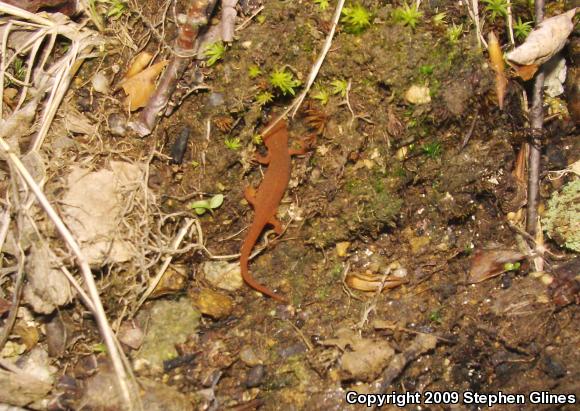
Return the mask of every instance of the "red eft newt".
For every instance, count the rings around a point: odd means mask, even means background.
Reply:
[[[248,270],[248,263],[250,254],[260,235],[267,225],[272,225],[275,233],[279,235],[283,232],[282,224],[276,217],[277,208],[283,197],[289,183],[291,171],[291,155],[304,154],[305,150],[304,146],[297,150],[291,150],[288,146],[289,138],[287,124],[284,120],[281,120],[262,138],[268,150],[267,156],[256,156],[256,161],[269,166],[260,185],[256,191],[253,187],[247,187],[244,193],[247,200],[255,210],[255,216],[241,247],[240,265],[242,277],[248,285],[261,293],[278,301],[285,302],[286,299],[255,280]]]

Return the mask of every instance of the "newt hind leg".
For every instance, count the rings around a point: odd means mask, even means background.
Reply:
[[[281,222],[274,216],[268,221],[268,224],[272,225],[273,227],[274,232],[278,235],[280,235],[282,234],[284,230]]]

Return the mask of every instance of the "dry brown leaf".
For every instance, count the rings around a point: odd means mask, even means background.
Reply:
[[[491,250],[477,250],[474,254],[468,280],[470,284],[481,282],[496,276],[506,271],[505,263],[513,263],[521,260],[526,256],[518,251],[507,249],[493,249]]]
[[[141,52],[134,58],[126,73],[123,81],[130,78],[144,70],[147,66],[153,57],[153,55],[147,52]]]
[[[395,275],[385,276],[380,274],[352,272],[345,277],[345,282],[349,288],[360,291],[369,292],[375,292],[380,289],[384,291],[385,290],[395,288],[407,282],[405,278],[394,276]]]
[[[123,81],[120,85],[127,95],[126,103],[130,111],[134,111],[146,105],[155,90],[155,80],[169,61],[165,60],[158,63]]]
[[[77,11],[77,1],[73,0],[3,0],[4,2],[30,12],[36,13],[41,9],[46,9],[52,12],[59,12],[71,16]]]
[[[519,46],[507,54],[507,59],[519,65],[529,65],[533,64],[540,65],[546,62],[563,48],[574,27],[573,19],[576,13],[576,7],[565,13],[546,19],[531,32],[523,44]]]
[[[533,78],[539,67],[538,65],[533,64],[531,65],[527,65],[523,66],[513,65],[514,73],[514,74],[522,79],[522,80],[527,81]]]
[[[498,105],[501,111],[503,109],[505,96],[507,88],[507,79],[505,75],[505,64],[503,58],[503,54],[497,38],[492,30],[488,36],[488,49],[491,66],[496,74],[496,92],[498,100]]]
[[[0,298],[0,316],[9,311],[10,311],[11,305],[10,301]]]
[[[8,404],[21,407],[25,407],[36,401],[40,401],[46,398],[53,387],[51,382],[45,381],[24,373],[16,373],[5,371],[0,368],[0,402],[4,404]]]

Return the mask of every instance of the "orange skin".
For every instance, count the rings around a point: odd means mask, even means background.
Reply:
[[[242,278],[251,287],[263,294],[281,302],[286,302],[286,299],[255,280],[248,270],[248,262],[252,250],[262,232],[267,225],[272,225],[275,233],[279,235],[283,232],[282,224],[276,217],[277,208],[283,197],[289,183],[291,170],[291,155],[304,154],[305,149],[289,150],[288,145],[289,136],[286,122],[282,119],[262,138],[268,150],[267,156],[256,156],[256,162],[269,166],[257,191],[252,187],[246,187],[244,194],[247,200],[255,210],[255,215],[240,250],[240,262]]]

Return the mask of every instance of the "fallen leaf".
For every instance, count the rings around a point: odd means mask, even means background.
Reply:
[[[67,315],[66,317],[69,323],[68,328],[64,320],[65,315],[61,313],[57,314],[46,324],[45,329],[47,348],[50,356],[58,358],[64,355],[70,338],[70,327],[72,330],[72,321]]]
[[[533,78],[539,67],[538,65],[532,64],[533,65],[528,65],[522,66],[514,65],[512,66],[514,71],[515,76],[520,77],[522,80],[527,81]]]
[[[525,255],[517,251],[506,249],[494,249],[492,250],[477,250],[474,254],[469,274],[468,282],[471,284],[481,282],[496,276],[506,271],[505,264],[516,262],[523,259]]]
[[[141,52],[134,58],[125,75],[123,81],[137,74],[145,69],[153,57],[153,55],[147,52]]]
[[[580,304],[580,258],[579,256],[556,267],[553,272],[554,280],[550,285],[549,290],[550,295],[553,301],[557,306],[562,307],[572,303]]]
[[[375,274],[368,272],[363,273],[359,272],[351,272],[345,277],[345,282],[349,288],[360,291],[369,292],[375,292],[380,289],[383,291],[389,289],[395,288],[407,282],[406,278],[393,275],[387,275]]]
[[[25,407],[34,402],[44,400],[53,387],[51,383],[46,381],[41,380],[25,373],[16,373],[0,370],[0,403],[21,407]]]
[[[169,61],[163,60],[123,81],[120,85],[127,95],[126,103],[130,111],[134,111],[147,105],[147,103],[155,90],[155,80]]]
[[[11,305],[10,301],[0,298],[0,317],[5,313],[10,311]]]
[[[27,11],[35,13],[41,9],[45,8],[50,10],[54,12],[59,12],[69,16],[73,15],[76,11],[77,7],[77,0],[3,0],[4,2],[14,6],[18,7]]]
[[[533,30],[526,39],[525,42],[507,54],[507,59],[512,62],[522,66],[535,64],[540,65],[546,62],[563,48],[574,27],[573,19],[576,13],[576,7],[565,13],[546,19]]]
[[[503,109],[505,96],[508,82],[505,73],[505,65],[501,48],[497,38],[492,30],[488,36],[488,49],[491,66],[496,75],[496,92],[498,100],[498,105],[501,111]]]
[[[162,277],[158,284],[155,288],[151,294],[149,298],[156,298],[165,295],[174,294],[184,289],[186,284],[187,278],[187,272],[185,267],[180,265],[180,266],[174,265],[176,266],[169,267]]]

